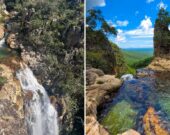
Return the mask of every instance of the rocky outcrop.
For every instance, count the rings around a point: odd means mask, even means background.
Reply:
[[[154,108],[150,107],[149,107],[146,113],[143,118],[143,119],[145,134],[148,135],[154,134],[155,135],[169,135],[168,131],[165,130],[162,126],[161,121]]]
[[[16,135],[17,132],[17,135],[27,135],[27,131],[26,126],[24,123],[24,103],[23,94],[19,83],[16,79],[14,75],[14,70],[3,64],[0,64],[0,76],[6,79],[6,81],[3,85],[0,90],[0,134],[5,135]]]
[[[13,49],[17,49],[18,48],[18,44],[16,42],[16,34],[12,33],[8,35],[6,42],[9,47],[9,48]]]
[[[148,67],[150,69],[156,71],[163,72],[166,71],[164,72],[169,72],[170,70],[170,59],[167,57],[168,58],[156,57],[154,59]]]
[[[163,8],[162,8],[159,10],[158,17],[155,22],[154,31],[154,55],[157,57],[163,57],[169,55],[170,55],[170,32],[168,28],[170,23],[170,19],[169,19],[170,17],[168,12]]]
[[[87,83],[88,85],[86,91],[86,113],[86,134],[89,135],[109,135],[109,134],[97,120],[97,107],[107,101],[110,97],[111,93],[117,92],[118,88],[121,86],[122,82],[122,81],[114,77],[116,76],[112,75],[104,75],[102,71],[97,69],[88,69],[87,72]]]
[[[98,121],[97,121],[95,117],[91,116],[87,116],[86,119],[86,124],[87,122],[86,127],[86,131],[87,135],[109,135],[108,131],[105,130],[102,125],[100,125]]]
[[[117,134],[120,135],[139,135],[141,134],[136,131],[132,129],[129,130],[121,134]]]

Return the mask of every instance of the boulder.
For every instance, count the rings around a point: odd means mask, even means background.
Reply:
[[[129,130],[121,134],[117,134],[120,135],[139,135],[141,134],[136,131],[132,129]]]
[[[91,116],[87,116],[86,119],[86,135],[109,135],[109,133],[105,130],[107,129],[104,129],[102,125],[100,125],[98,121],[97,121],[95,117]]]
[[[12,49],[17,49],[18,47],[17,43],[16,42],[16,35],[14,34],[9,34],[6,40],[7,45]]]
[[[97,107],[101,105],[110,99],[110,94],[116,92],[117,92],[118,88],[121,86],[122,82],[120,79],[115,78],[115,76],[113,75],[105,75],[102,70],[91,68],[92,69],[87,69],[87,79],[86,100],[86,134],[89,135],[109,135],[108,131],[97,121]]]
[[[105,75],[104,74],[104,72],[102,70],[93,68],[89,68],[91,69],[87,69],[86,72],[87,80],[86,78],[87,84],[87,85],[91,85],[94,84],[97,77]]]

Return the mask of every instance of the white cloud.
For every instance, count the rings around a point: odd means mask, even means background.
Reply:
[[[128,25],[129,23],[130,22],[126,20],[122,21],[118,20],[114,23],[112,20],[107,20],[108,24],[113,27],[118,27],[118,26],[120,27],[124,27]]]
[[[145,2],[149,3],[154,2],[154,0],[148,0]]]
[[[112,27],[117,27],[117,25],[111,20],[107,20],[107,23]]]
[[[126,20],[122,21],[118,20],[119,21],[116,21],[117,26],[126,26],[130,23]]]
[[[145,19],[141,21],[140,27],[146,31],[147,31],[152,27],[152,23],[150,19],[150,17],[145,16]]]
[[[154,28],[152,27],[152,23],[149,17],[145,16],[145,19],[141,21],[141,22],[138,28],[133,30],[126,31],[125,34],[131,36],[133,36],[135,38],[136,37],[140,38],[153,37]]]
[[[122,42],[126,42],[126,37],[123,32],[124,31],[120,29],[116,30],[118,31],[117,38],[116,36],[115,42],[117,43]]]
[[[156,6],[160,9],[163,8],[165,9],[169,6],[167,4],[163,3],[163,1],[162,1]]]
[[[106,4],[105,0],[88,0],[86,1],[87,5],[87,9],[90,9],[96,7],[102,7],[106,5]]]
[[[141,21],[140,25],[135,29],[124,31],[120,29],[118,29],[118,33],[117,37],[113,40],[111,40],[121,45],[126,44],[126,45],[128,44],[132,44],[130,45],[135,46],[139,44],[140,44],[144,46],[144,44],[149,47],[150,46],[152,46],[153,34],[154,30],[150,17],[144,16],[146,17],[142,20]]]

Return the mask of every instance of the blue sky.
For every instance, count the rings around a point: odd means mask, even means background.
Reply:
[[[118,33],[117,37],[110,36],[109,39],[114,42],[118,44],[120,48],[149,48],[153,47],[153,33],[155,20],[160,7],[162,7],[169,11],[170,11],[170,0],[87,0],[87,10],[92,8],[101,10],[104,17],[110,25],[115,27],[118,31]]]

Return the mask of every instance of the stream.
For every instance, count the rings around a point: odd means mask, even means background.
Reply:
[[[27,127],[27,131],[28,135],[59,135],[59,131],[58,120],[57,121],[58,115],[56,110],[50,102],[49,98],[46,91],[42,85],[38,83],[37,79],[36,78],[31,70],[26,64],[22,63],[21,65],[21,69],[18,71],[16,71],[16,76],[19,81],[22,88],[23,92],[29,95],[29,100],[25,100],[25,105],[24,103],[25,111],[25,122]],[[9,58],[17,55],[16,51],[11,51],[5,44],[5,39],[4,37],[1,41],[0,39],[0,59],[5,59],[7,62]]]
[[[138,70],[138,74],[144,73],[148,75],[142,76],[144,77],[139,76],[135,78],[127,79],[123,79],[125,80],[119,91],[110,103],[106,103],[102,112],[100,116],[99,120],[112,135],[116,135],[124,132],[130,129],[134,129],[142,135],[170,135],[170,76],[169,78],[170,73],[166,73],[162,74],[158,73],[153,73],[155,72],[145,69]]]

